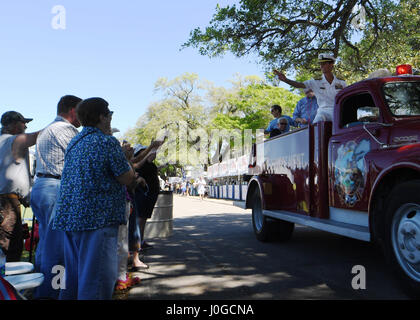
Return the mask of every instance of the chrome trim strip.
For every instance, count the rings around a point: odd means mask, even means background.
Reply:
[[[329,207],[330,216],[330,220],[351,224],[357,225],[365,227],[369,227],[369,216],[367,212],[351,210],[332,207]]]

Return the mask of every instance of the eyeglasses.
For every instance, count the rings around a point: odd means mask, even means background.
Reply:
[[[110,116],[111,118],[114,112],[112,111],[108,111],[105,115],[106,116]]]
[[[287,126],[287,123],[279,123],[280,126]]]

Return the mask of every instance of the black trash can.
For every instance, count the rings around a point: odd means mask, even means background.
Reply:
[[[160,191],[158,197],[158,198],[153,210],[152,217],[148,219],[145,227],[145,239],[156,238],[165,238],[171,236],[173,231],[173,191]]]

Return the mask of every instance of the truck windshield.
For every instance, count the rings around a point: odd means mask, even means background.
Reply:
[[[398,116],[420,116],[420,82],[387,82],[383,87],[385,98],[391,111],[393,115]]]

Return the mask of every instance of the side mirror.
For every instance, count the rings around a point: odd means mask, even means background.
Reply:
[[[358,108],[357,111],[357,121],[362,122],[377,122],[379,119],[379,108],[375,107],[367,106],[366,107]]]

